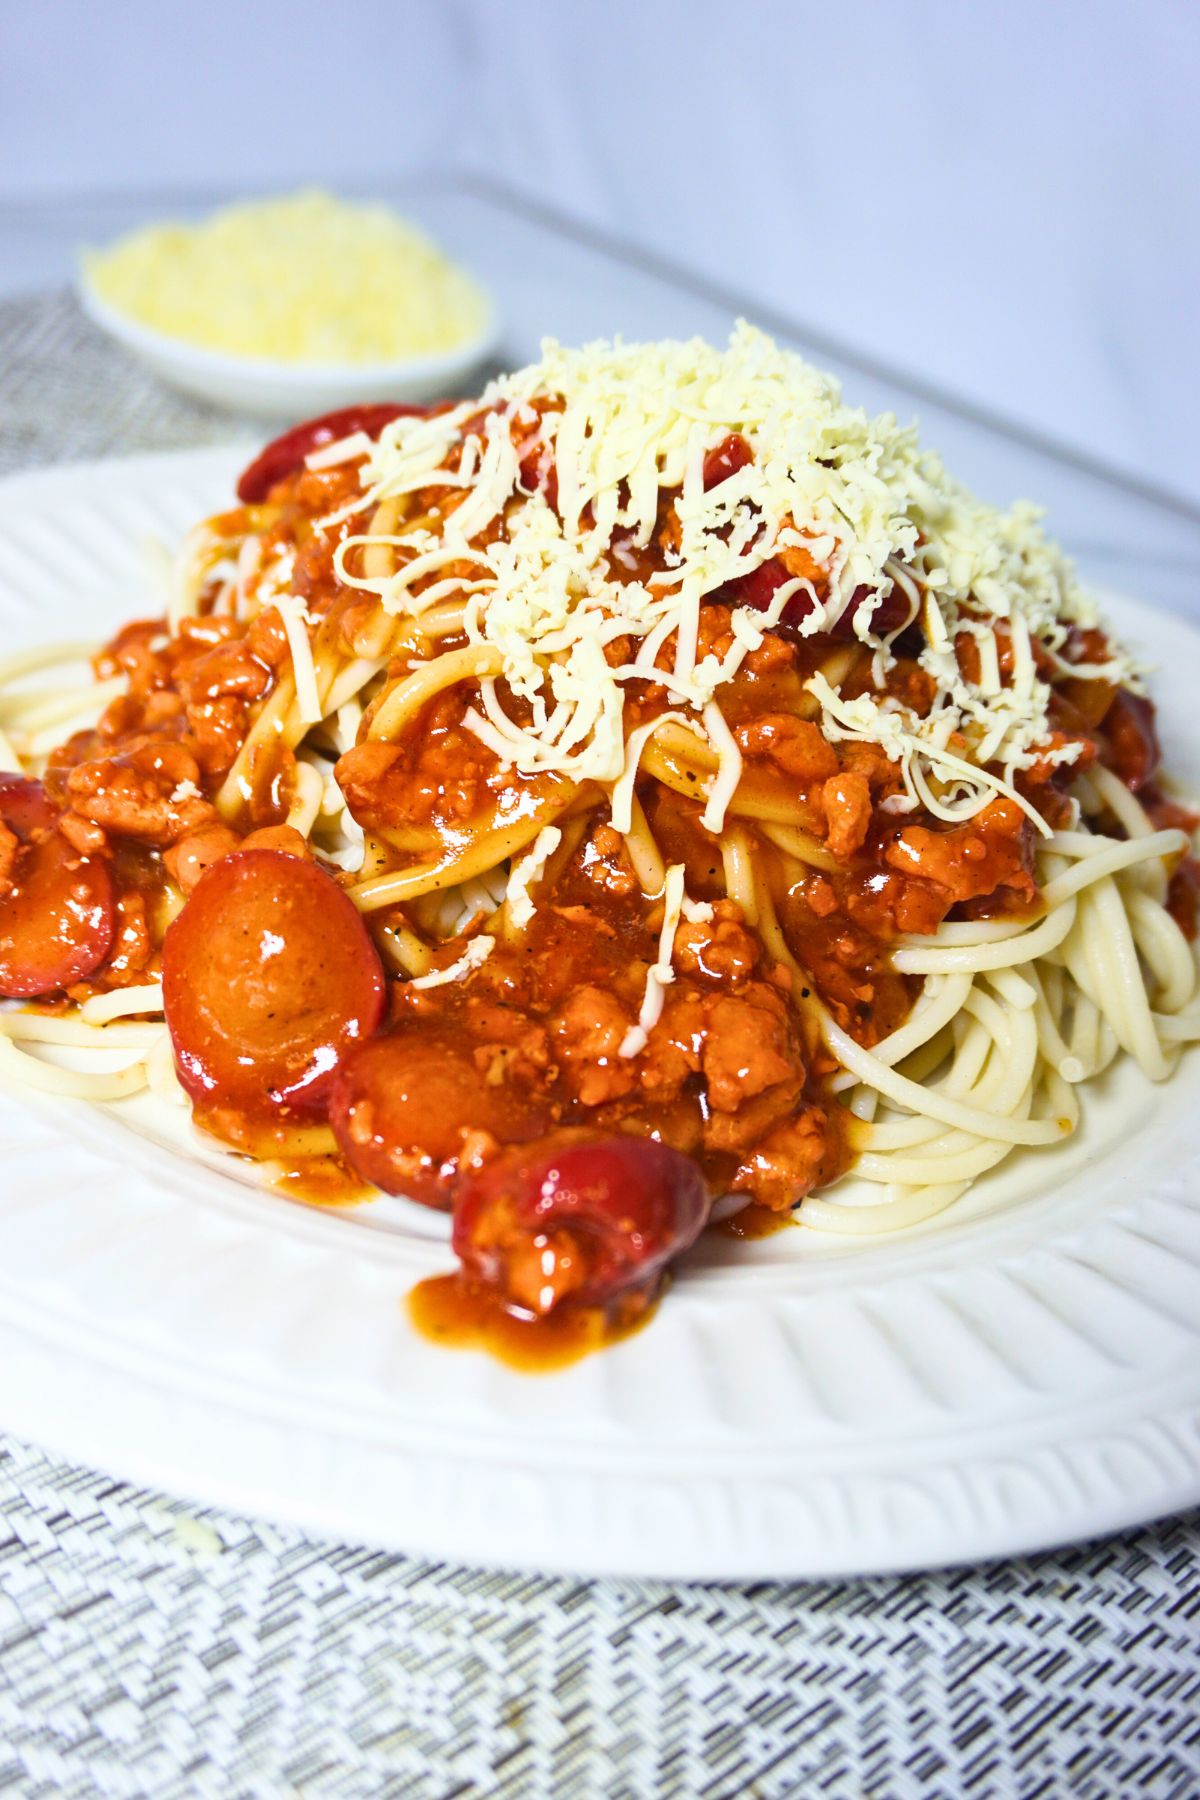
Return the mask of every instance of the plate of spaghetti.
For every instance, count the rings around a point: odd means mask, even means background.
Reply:
[[[215,451],[17,477],[0,490],[0,997],[0,1141],[11,1176],[0,1210],[0,1422],[126,1474],[340,1533],[444,1555],[596,1572],[766,1576],[897,1567],[1032,1547],[1146,1517],[1200,1496],[1200,1154],[1193,1147],[1200,1003],[1195,633],[1126,600],[1098,605],[1027,504],[1000,513],[965,490],[908,428],[848,406],[834,382],[745,324],[720,348],[701,343],[556,345],[466,402],[361,405],[295,427],[249,463]]]

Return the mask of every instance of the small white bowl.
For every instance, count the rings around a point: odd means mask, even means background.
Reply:
[[[498,321],[489,299],[485,324],[477,335],[445,351],[371,364],[310,364],[246,357],[193,345],[143,325],[105,302],[82,275],[76,285],[81,304],[92,321],[142,360],[165,382],[184,392],[233,411],[278,420],[300,420],[353,403],[389,400],[415,402],[445,397],[494,351],[499,337]]]

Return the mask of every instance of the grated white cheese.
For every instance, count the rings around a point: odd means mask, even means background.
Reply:
[[[681,903],[681,909],[682,917],[690,923],[710,923],[714,916],[714,908],[711,903],[693,900],[685,894]]]
[[[272,603],[282,618],[291,654],[300,718],[307,724],[318,723],[323,716],[307,624],[311,622],[303,601],[298,596],[280,596],[273,599]]]
[[[742,759],[739,749],[716,701],[709,701],[703,710],[703,722],[710,743],[718,756],[718,770],[711,786],[701,821],[706,828],[717,834],[722,828],[727,808],[734,795],[741,775]]]
[[[390,527],[388,573],[359,572],[357,550],[374,542],[368,530],[342,539],[334,564],[346,584],[374,593],[389,612],[416,613],[457,593],[464,599],[467,638],[498,651],[507,688],[523,706],[516,718],[489,677],[465,723],[507,766],[603,784],[617,828],[627,831],[638,762],[654,723],[626,732],[624,708],[630,684],[652,681],[666,690],[672,717],[696,729],[718,758],[702,820],[719,833],[740,778],[741,760],[717,696],[797,594],[807,596],[802,635],[847,629],[871,650],[876,691],[845,701],[830,682],[810,681],[825,736],[879,743],[902,769],[907,797],[947,821],[972,816],[998,791],[1016,798],[1014,779],[1045,752],[1050,689],[1039,673],[1038,655],[1057,660],[1071,624],[1093,624],[1097,615],[1027,503],[1002,513],[973,498],[890,414],[876,419],[844,403],[836,383],[743,322],[723,351],[701,342],[595,343],[573,351],[547,340],[539,362],[493,382],[482,397],[432,418],[400,417],[366,450],[362,496],[338,520],[433,485],[452,491],[436,526]],[[925,633],[919,662],[937,684],[935,708],[923,719],[882,692],[895,635],[875,630],[875,604],[896,590]],[[768,609],[733,608],[728,651],[703,654],[698,629],[705,597],[791,552],[792,577],[775,591]],[[673,496],[679,539],[659,571],[638,580],[635,551],[655,539],[664,492]],[[706,491],[705,457],[732,432],[745,438],[753,459]],[[522,482],[521,463],[535,445],[554,460],[558,503]],[[967,679],[955,646],[965,632],[979,647],[978,676]],[[1133,666],[1116,651],[1104,677],[1129,681]],[[631,660],[610,661],[610,645],[631,640]],[[1001,676],[1002,634],[1012,672]]]
[[[96,293],[120,312],[176,339],[239,356],[310,365],[371,365],[445,350],[477,336],[487,322],[487,302],[476,284],[416,228],[384,206],[353,204],[313,190],[226,207],[197,223],[163,223],[139,228],[105,251],[85,253],[86,277]]]
[[[452,964],[412,979],[408,984],[412,989],[431,989],[461,980],[478,968],[487,960],[495,946],[495,938],[485,935],[481,935],[469,940],[462,955]]]
[[[373,441],[366,432],[360,430],[326,445],[308,454],[305,459],[305,466],[310,471],[319,472],[339,466],[358,457],[369,454]]]
[[[561,828],[550,826],[541,830],[527,853],[513,865],[510,872],[505,896],[510,920],[515,927],[522,929],[532,921],[535,913],[534,904],[529,895],[529,887],[539,879],[549,858],[557,848],[562,836]]]
[[[638,1022],[627,1031],[619,1048],[619,1057],[629,1058],[639,1054],[646,1046],[649,1034],[661,1017],[666,987],[675,980],[672,962],[675,937],[685,903],[685,866],[675,863],[667,869],[663,888],[664,912],[656,962],[648,969]]]

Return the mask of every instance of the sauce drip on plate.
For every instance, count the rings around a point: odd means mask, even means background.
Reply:
[[[374,1199],[376,1191],[356,1175],[338,1158],[330,1156],[298,1157],[280,1169],[270,1184],[275,1190],[291,1198],[316,1206],[334,1207],[358,1205]]]
[[[793,1212],[776,1210],[753,1203],[716,1224],[711,1225],[709,1229],[725,1237],[745,1241],[757,1240],[773,1235],[782,1230],[800,1224]]]
[[[567,1303],[541,1319],[509,1310],[498,1296],[497,1290],[472,1281],[460,1271],[421,1280],[410,1292],[406,1302],[409,1319],[420,1334],[441,1347],[483,1350],[508,1366],[526,1372],[547,1372],[562,1368],[637,1332],[654,1316],[660,1294],[647,1301],[639,1295],[626,1307],[576,1306]]]

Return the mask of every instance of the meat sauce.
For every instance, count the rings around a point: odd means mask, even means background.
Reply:
[[[638,1054],[624,1055],[656,956],[664,902],[647,898],[598,792],[504,766],[462,723],[476,690],[465,684],[437,696],[387,743],[367,736],[375,704],[335,769],[352,814],[379,845],[384,867],[404,868],[434,848],[547,814],[563,836],[527,927],[478,916],[444,942],[436,895],[362,915],[343,890],[352,883],[286,823],[296,790],[295,746],[281,724],[252,760],[243,754],[252,723],[285,696],[291,670],[287,633],[274,606],[240,622],[215,577],[173,635],[156,619],[126,626],[95,660],[98,676],[127,675],[129,692],[52,754],[42,783],[0,777],[0,994],[72,997],[162,978],[177,1066],[201,1125],[244,1154],[284,1162],[279,1188],[311,1203],[340,1204],[364,1182],[452,1213],[460,1275],[421,1284],[409,1304],[414,1323],[437,1341],[473,1342],[520,1366],[555,1366],[637,1328],[650,1314],[670,1263],[702,1230],[712,1194],[744,1193],[748,1205],[725,1232],[757,1237],[849,1164],[812,1002],[868,1047],[896,1028],[911,1008],[916,986],[889,966],[898,935],[933,932],[944,919],[1036,910],[1032,828],[1020,807],[1002,797],[961,827],[903,810],[899,771],[876,746],[825,740],[804,681],[829,668],[848,697],[870,686],[871,657],[848,628],[860,606],[884,607],[899,653],[885,684],[917,712],[933,704],[933,685],[914,659],[922,643],[897,596],[857,591],[837,634],[804,638],[805,595],[747,656],[721,702],[743,758],[740,816],[778,932],[728,895],[724,844],[702,825],[704,772],[664,739],[647,759],[637,794],[663,858],[685,865],[688,896],[710,910],[679,922],[661,1016]],[[257,535],[259,569],[281,555],[316,627],[313,653],[378,657],[392,627],[369,598],[336,578],[333,555],[355,523],[322,524],[359,491],[354,466],[314,473],[297,465],[307,446],[327,440],[321,420],[268,448],[241,484],[245,508],[213,523],[231,536]],[[1121,690],[1063,696],[1058,726],[1104,760],[1155,810],[1157,750],[1150,705]],[[735,605],[766,606],[784,578],[821,573],[795,549],[782,564],[703,604],[698,654],[727,654]],[[438,972],[486,925],[496,944],[478,969],[444,985],[414,986],[384,954],[388,931],[413,934]],[[663,567],[675,526],[668,500],[651,546],[612,545],[613,578],[638,580]],[[670,695],[650,674],[627,691],[630,726],[666,712]],[[1185,862],[1172,883],[1172,911],[1194,933],[1200,881]],[[390,643],[390,673],[401,677],[430,648],[415,627]],[[745,445],[731,438],[705,465],[709,486],[744,467]],[[1049,812],[1062,803],[1051,767],[1029,770],[1030,795]],[[553,460],[531,449],[522,473],[553,500]],[[431,519],[458,499],[446,488],[428,502]],[[504,706],[519,720],[522,703],[500,683]]]

